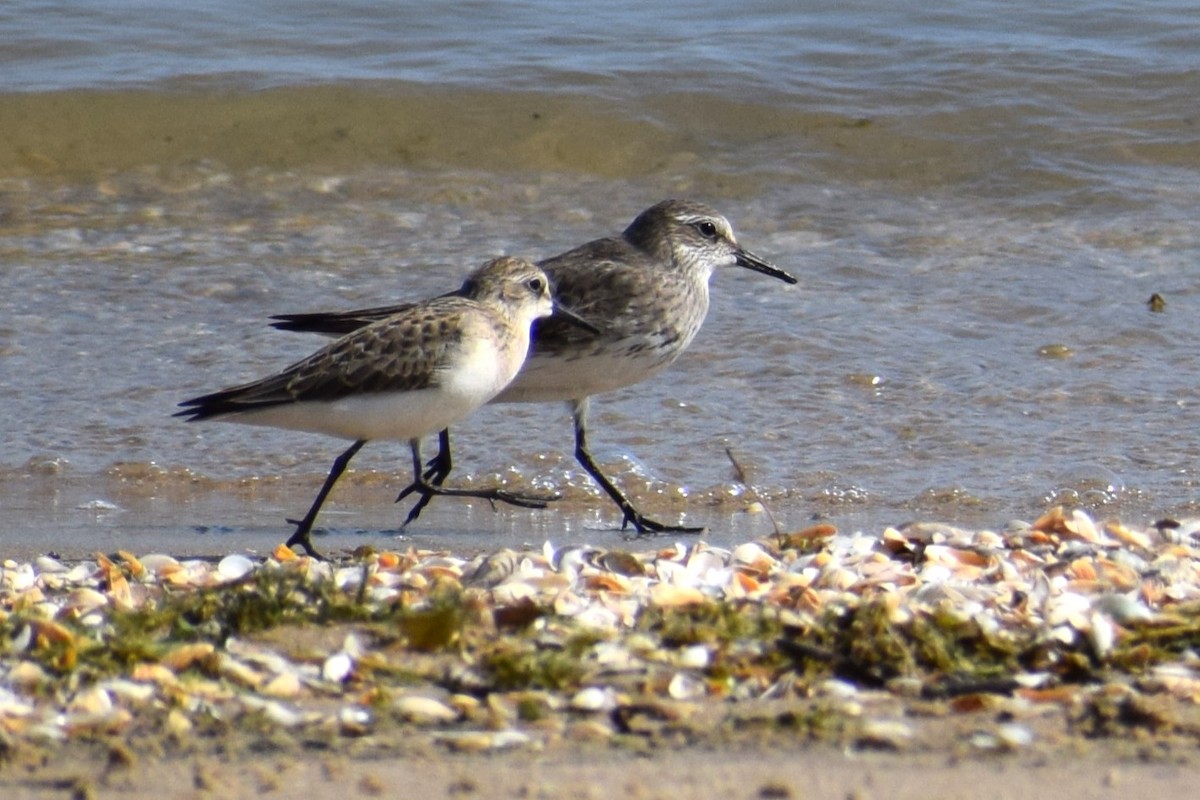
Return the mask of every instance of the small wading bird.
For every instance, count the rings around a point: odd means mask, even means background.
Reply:
[[[640,213],[619,237],[601,238],[539,263],[552,282],[556,299],[602,328],[598,331],[575,328],[553,317],[534,324],[532,350],[518,377],[491,402],[531,402],[568,401],[574,417],[575,458],[622,510],[622,529],[631,524],[639,533],[662,532],[697,533],[703,528],[667,525],[644,516],[601,470],[587,447],[587,415],[590,396],[636,384],[659,373],[683,353],[701,327],[709,306],[709,281],[715,269],[736,265],[795,284],[796,278],[739,246],[729,222],[712,207],[692,201],[666,200]],[[276,328],[340,336],[408,308],[407,303],[352,311],[292,314],[273,317]],[[423,477],[440,486],[452,468],[448,431],[441,430],[439,451]],[[435,493],[425,493],[410,511],[405,524],[416,518]]]
[[[416,493],[424,504],[434,495],[480,498],[536,508],[558,498],[527,495],[496,489],[451,489],[430,483],[422,473],[420,437],[457,422],[500,392],[518,372],[528,353],[533,320],[551,316],[590,331],[597,330],[565,308],[555,308],[546,273],[526,260],[499,257],[472,273],[459,292],[408,305],[359,328],[279,373],[260,380],[184,401],[177,415],[191,421],[218,420],[328,434],[354,441],[335,461],[312,506],[302,520],[288,520],[297,527],[286,544],[302,546],[308,554],[317,556],[309,536],[321,506],[354,455],[371,439],[408,440],[413,454],[414,482],[401,495]]]

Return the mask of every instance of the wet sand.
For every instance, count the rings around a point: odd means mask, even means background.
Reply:
[[[1122,798],[1183,798],[1194,792],[1197,766],[1194,756],[1148,763],[1133,759],[1111,760],[1103,750],[1066,758],[1060,753],[964,760],[937,753],[842,753],[826,747],[798,747],[793,750],[659,751],[644,757],[595,750],[464,758],[433,753],[418,758],[356,759],[325,753],[294,757],[188,758],[106,770],[103,760],[54,766],[20,775],[18,770],[0,771],[0,789],[9,800],[43,800],[49,798],[124,798],[128,800],[260,796],[282,800],[359,796],[411,796],[417,798],[600,798],[725,800],[735,798],[870,800],[1000,800],[1054,796],[1060,800]]]

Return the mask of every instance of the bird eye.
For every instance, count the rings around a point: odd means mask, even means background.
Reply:
[[[527,283],[528,288],[533,292],[540,295],[545,289],[545,282],[541,277],[536,277],[530,279]]]
[[[711,221],[704,220],[695,223],[694,227],[703,237],[710,239],[715,239],[718,235],[718,230],[716,224]]]

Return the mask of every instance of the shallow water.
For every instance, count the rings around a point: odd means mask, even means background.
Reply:
[[[287,14],[268,6],[235,25],[219,5],[147,16],[139,4],[12,3],[0,12],[0,66],[8,77],[0,111],[0,408],[0,545],[53,539],[53,547],[115,545],[144,535],[190,547],[199,528],[237,547],[274,544],[282,516],[302,513],[341,443],[287,432],[184,424],[169,418],[179,400],[275,369],[317,347],[321,340],[268,329],[269,314],[368,305],[453,289],[469,269],[499,252],[541,258],[624,227],[640,209],[671,195],[709,201],[730,217],[744,245],[802,277],[796,288],[739,270],[715,276],[710,319],[689,352],[664,377],[593,402],[592,437],[596,452],[657,516],[710,523],[718,536],[769,531],[765,515],[749,515],[724,450],[731,446],[786,527],[819,517],[871,528],[918,516],[1000,525],[1061,500],[1129,518],[1194,513],[1197,453],[1195,402],[1200,121],[1193,109],[1200,64],[1200,12],[1179,3],[1148,8],[1076,3],[1063,10],[960,1],[929,11],[907,3],[858,3],[819,13],[756,2],[732,19],[715,5],[679,12],[625,3],[567,17],[552,4],[459,5],[402,16],[404,4],[299,5]],[[445,542],[607,537],[615,515],[570,459],[570,418],[557,406],[487,408],[456,429],[456,479],[558,489],[568,495],[556,512],[538,515],[442,501],[405,534]],[[352,543],[391,533],[404,514],[388,502],[405,480],[406,449],[382,442],[366,447],[324,521]],[[1152,292],[1167,300],[1162,314],[1147,309]]]

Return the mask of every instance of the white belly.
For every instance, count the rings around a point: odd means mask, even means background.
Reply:
[[[459,421],[490,400],[508,383],[519,364],[520,360],[503,358],[493,346],[477,343],[461,354],[452,367],[441,372],[438,386],[426,389],[400,392],[376,392],[351,395],[332,401],[307,401],[290,403],[226,416],[219,419],[245,424],[275,427],[325,434],[351,440],[408,440],[441,430]]]
[[[495,402],[538,402],[567,401],[616,390],[639,383],[661,372],[683,351],[682,347],[666,350],[631,353],[625,347],[611,346],[588,354],[576,354],[571,357],[531,356],[513,382],[495,398]]]

